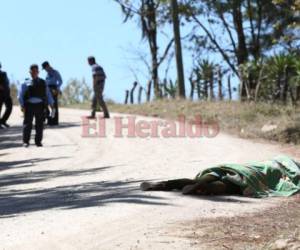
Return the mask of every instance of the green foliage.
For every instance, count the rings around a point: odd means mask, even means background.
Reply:
[[[241,74],[245,80],[251,78],[258,82],[257,87],[255,93],[250,91],[251,99],[265,101],[269,101],[274,102],[279,101],[286,102],[290,100],[293,104],[300,101],[300,59],[297,54],[279,53],[268,58],[264,61],[258,62],[260,63],[254,61],[241,65]]]
[[[14,105],[18,105],[18,84],[16,83],[11,83],[10,86],[10,91],[13,102]]]
[[[64,105],[71,105],[84,103],[90,101],[92,93],[92,89],[88,86],[85,80],[80,81],[76,79],[71,79],[67,84],[67,86],[63,89],[62,93],[61,104]]]

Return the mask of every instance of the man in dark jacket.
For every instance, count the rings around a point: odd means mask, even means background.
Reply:
[[[0,116],[0,129],[3,129],[3,127],[9,127],[8,123],[7,125],[7,120],[8,120],[11,114],[13,105],[12,103],[12,99],[10,95],[9,79],[8,78],[6,72],[2,71],[1,68],[1,62],[0,65],[0,115],[1,115],[1,111],[4,103],[5,107],[5,111],[2,117]]]
[[[63,83],[60,73],[51,66],[48,61],[46,61],[42,64],[42,68],[47,72],[46,81],[46,83],[52,95],[53,101],[54,99],[55,116],[52,118],[50,115],[50,110],[47,110],[47,115],[48,125],[53,126],[59,125],[59,110],[58,99],[61,92],[61,87]]]
[[[42,147],[43,131],[44,127],[45,109],[50,105],[52,110],[54,102],[52,96],[46,83],[43,79],[39,78],[39,70],[38,65],[35,64],[30,66],[30,71],[31,79],[28,79],[22,84],[19,97],[21,108],[24,113],[23,132],[23,139],[24,147],[28,147],[29,145],[31,134],[33,120],[35,117],[35,128],[36,132],[35,139],[35,143],[37,147]]]

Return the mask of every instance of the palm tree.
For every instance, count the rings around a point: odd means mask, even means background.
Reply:
[[[269,66],[269,73],[272,80],[275,81],[274,92],[274,100],[280,100],[286,103],[289,89],[289,84],[291,77],[293,74],[294,61],[294,57],[293,56],[288,54],[288,55],[282,53],[274,56],[270,58],[269,62],[267,62]]]
[[[212,62],[208,61],[210,60],[200,60],[198,64],[198,68],[202,77],[202,81],[204,93],[205,98],[208,98],[208,95],[211,101],[215,99],[214,89],[215,85],[215,78],[214,76],[218,66]],[[209,91],[209,96],[208,94]]]

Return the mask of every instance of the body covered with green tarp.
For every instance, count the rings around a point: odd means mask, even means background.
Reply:
[[[241,187],[243,195],[255,197],[280,196],[290,196],[299,192],[300,192],[300,164],[289,157],[281,155],[274,158],[274,159],[262,162],[254,162],[246,164],[223,164],[215,167],[209,168],[199,173],[195,178],[198,179],[207,174],[211,174],[219,176],[222,180],[231,182]]]

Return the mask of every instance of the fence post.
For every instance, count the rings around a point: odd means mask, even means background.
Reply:
[[[129,94],[129,90],[126,90],[125,97],[125,99],[124,104],[127,105],[128,104]]]
[[[139,87],[138,98],[138,104],[141,104],[142,96],[143,87],[141,86]]]
[[[134,104],[134,92],[138,84],[139,83],[135,82],[134,81],[133,86],[130,92],[130,103],[133,104]]]
[[[231,81],[231,77],[229,74],[228,79],[228,86],[229,100],[232,100],[232,96]]]

